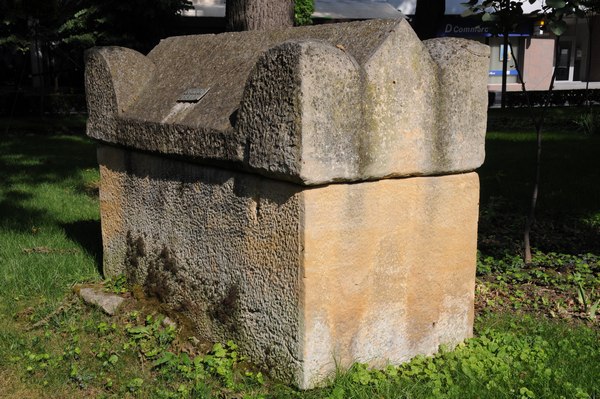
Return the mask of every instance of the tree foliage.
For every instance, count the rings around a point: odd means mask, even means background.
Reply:
[[[296,0],[294,10],[294,21],[295,25],[299,26],[304,25],[308,25],[312,24],[312,19],[311,17],[314,11],[314,0]]]
[[[581,17],[585,16],[585,2],[595,3],[599,0],[547,0],[542,3],[540,7],[529,12],[526,16],[522,7],[527,3],[531,5],[535,4],[537,0],[470,0],[464,4],[467,8],[462,16],[470,16],[474,15],[480,17],[482,22],[491,28],[492,34],[499,35],[514,31],[518,24],[522,22],[524,18],[542,18],[547,21],[550,29],[555,35],[560,36],[566,31],[567,27],[564,17],[574,15]]]
[[[154,47],[160,39],[170,35],[178,22],[178,13],[189,6],[188,0],[156,0],[152,1],[134,0],[123,1],[119,0],[2,0],[0,4],[0,57],[0,81],[20,87],[30,81],[23,76],[31,77],[32,86],[43,91],[45,87],[81,87],[83,83],[83,54],[85,49],[98,45],[118,45],[132,48],[144,53]]]
[[[40,40],[54,47],[85,48],[95,45],[122,45],[144,51],[148,50],[167,34],[177,20],[178,12],[190,7],[189,0],[156,0],[152,1],[136,0],[121,1],[117,0],[6,0],[0,3],[1,26],[0,31],[0,45],[24,52],[28,51],[32,40]]]
[[[523,5],[527,2],[532,5],[536,3],[536,0],[470,0],[464,4],[467,8],[463,16],[475,15],[480,17],[482,22],[490,27],[493,34],[503,36],[504,48],[512,53],[512,48],[509,38],[509,33],[514,31],[524,17]],[[550,97],[556,77],[557,67],[553,72],[544,104],[539,112],[535,112],[531,104],[516,56],[512,54],[522,87],[527,99],[527,103],[530,108],[532,120],[535,126],[537,142],[535,175],[530,203],[530,209],[524,229],[524,259],[526,264],[532,264],[532,253],[530,237],[530,233],[535,222],[535,214],[539,192],[542,160],[542,132],[546,107],[550,102]],[[555,43],[555,60],[559,59],[559,38],[567,31],[567,24],[563,18],[574,15],[581,18],[586,16],[586,2],[598,4],[598,0],[546,0],[539,8],[529,12],[528,17],[543,18],[552,32],[557,37]],[[507,57],[503,57],[502,106],[504,107],[506,88]]]

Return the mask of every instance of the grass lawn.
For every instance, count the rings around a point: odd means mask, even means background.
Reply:
[[[526,267],[520,259],[521,234],[534,172],[535,136],[523,130],[526,114],[492,111],[486,161],[481,170],[481,201],[475,337],[452,351],[444,350],[434,358],[419,357],[404,365],[374,372],[359,364],[333,377],[331,387],[302,392],[271,380],[239,356],[234,343],[223,343],[208,347],[163,323],[163,316],[148,309],[132,309],[112,318],[77,301],[71,292],[74,283],[101,281],[101,250],[97,192],[98,178],[94,144],[81,135],[52,134],[52,126],[29,122],[13,123],[8,135],[0,130],[0,333],[0,398],[140,397],[161,398],[196,397],[242,398],[280,397],[285,398],[600,398],[600,325],[594,306],[600,298],[600,169],[597,155],[600,151],[600,137],[579,135],[565,122],[570,114],[563,109],[552,112],[553,128],[545,137],[540,201],[532,241],[535,251],[534,264]],[[125,287],[122,280],[109,281],[106,288],[119,293]],[[510,126],[500,129],[510,119]]]

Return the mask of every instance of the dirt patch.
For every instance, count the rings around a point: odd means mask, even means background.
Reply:
[[[583,303],[573,288],[569,289],[551,286],[542,286],[529,283],[523,284],[500,282],[494,280],[493,276],[478,279],[476,287],[475,310],[478,315],[494,312],[521,312],[544,316],[549,318],[566,320],[572,322],[583,323],[600,328],[600,319],[598,314],[592,314],[589,308]]]

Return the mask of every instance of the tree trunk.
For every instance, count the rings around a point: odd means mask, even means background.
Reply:
[[[591,102],[589,96],[589,88],[590,78],[592,63],[592,48],[593,26],[593,17],[588,15],[587,19],[588,31],[588,37],[587,60],[586,82],[585,93],[585,103],[587,106],[589,111],[591,112]]]
[[[226,29],[230,31],[265,30],[289,27],[293,26],[294,18],[294,0],[227,0],[226,5]]]
[[[557,65],[560,53],[560,36],[556,36],[554,53],[555,52],[554,68],[546,98],[542,106],[541,114],[535,125],[536,131],[536,142],[537,146],[536,157],[536,170],[530,205],[530,211],[526,221],[524,232],[524,260],[527,265],[531,264],[532,260],[530,237],[531,230],[535,220],[535,215],[541,178],[542,137],[542,130],[545,116],[545,112],[551,101],[551,96],[556,77]]]
[[[413,27],[420,40],[425,40],[437,37],[437,32],[442,24],[445,13],[445,0],[417,0]]]

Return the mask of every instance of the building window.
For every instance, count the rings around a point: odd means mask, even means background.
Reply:
[[[556,73],[556,81],[567,81],[571,80],[570,78],[571,60],[571,55],[572,41],[561,41],[559,44],[559,48],[558,59],[556,65],[557,70]]]

